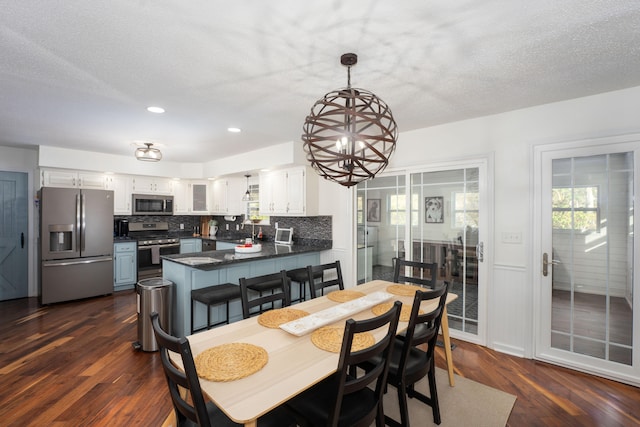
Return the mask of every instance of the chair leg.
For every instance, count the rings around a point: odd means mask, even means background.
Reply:
[[[211,310],[210,312],[211,306],[209,305],[207,305],[207,329],[211,329],[211,320],[210,322]]]
[[[192,300],[191,301],[191,334],[195,333],[194,332],[194,302],[196,301]]]
[[[228,299],[226,302],[226,324],[229,324],[230,320],[229,319],[229,304],[230,306]]]
[[[429,384],[430,392],[430,397],[433,415],[434,423],[438,425],[441,423],[441,419],[436,385],[435,372],[433,366],[428,375]]]
[[[378,409],[376,419],[376,427],[385,427],[385,418],[382,400],[380,400],[378,404]]]
[[[401,426],[409,427],[409,418],[406,386],[403,381],[397,388],[400,415],[401,417]]]

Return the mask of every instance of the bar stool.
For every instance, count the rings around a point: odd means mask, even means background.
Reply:
[[[287,275],[291,280],[291,281],[299,284],[299,298],[290,302],[301,302],[306,300],[306,285],[309,281],[309,279],[307,267],[303,267],[287,271]],[[322,277],[322,272],[314,274],[314,281],[317,279]]]
[[[229,305],[230,301],[241,298],[240,286],[230,283],[216,285],[191,291],[191,298],[192,302],[191,311],[191,333],[197,332],[202,330],[211,328],[223,324],[229,324]],[[196,301],[201,303],[207,305],[207,324],[205,327],[194,329],[194,306]],[[226,319],[215,324],[211,324],[211,306],[220,304],[226,303]]]

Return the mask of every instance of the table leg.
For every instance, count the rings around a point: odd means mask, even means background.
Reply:
[[[257,420],[252,420],[254,421],[249,421],[245,423],[244,424],[245,427],[257,427]]]
[[[455,386],[454,378],[453,365],[451,350],[451,345],[449,333],[449,329],[447,311],[445,306],[442,318],[441,325],[442,334],[448,373],[449,379],[449,383],[451,387]]]

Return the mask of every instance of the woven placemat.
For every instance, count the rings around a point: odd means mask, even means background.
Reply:
[[[267,311],[258,316],[258,323],[269,328],[279,328],[280,325],[309,315],[308,312],[301,310],[289,308],[281,308]]]
[[[379,316],[389,311],[393,306],[394,302],[387,302],[376,305],[372,309],[373,315]],[[410,320],[412,306],[410,306],[403,304],[401,308],[400,321],[407,322]],[[419,314],[424,314],[424,311],[421,309],[419,309]]]
[[[195,357],[195,363],[197,372],[199,377],[212,381],[223,382],[232,381],[246,377],[258,371],[264,367],[268,360],[268,355],[265,349],[256,345],[245,343],[229,343],[207,349]]]
[[[312,343],[317,347],[323,350],[335,353],[339,353],[341,349],[344,332],[344,328],[330,327],[323,327],[314,331],[311,336]],[[375,338],[371,333],[367,332],[354,334],[351,351],[358,351],[369,347],[375,343]]]
[[[391,285],[386,288],[387,292],[397,295],[402,296],[414,296],[416,291],[424,291],[428,289],[419,286],[411,285],[397,284],[395,285]]]
[[[350,290],[336,290],[338,291],[333,291],[327,294],[327,298],[335,302],[345,302],[356,299],[367,295],[362,292]]]

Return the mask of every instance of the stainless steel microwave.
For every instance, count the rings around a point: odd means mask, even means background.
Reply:
[[[173,196],[165,195],[133,194],[132,206],[133,210],[132,215],[173,215]]]

